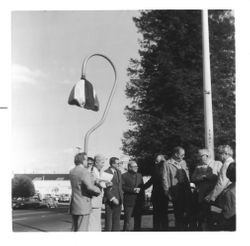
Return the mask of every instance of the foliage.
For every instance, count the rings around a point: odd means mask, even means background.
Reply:
[[[154,154],[161,152],[169,155],[174,146],[180,145],[186,149],[187,158],[190,163],[194,163],[197,149],[204,147],[203,79],[202,70],[202,44],[201,11],[195,10],[152,10],[150,11],[142,11],[140,18],[134,18],[135,24],[143,38],[140,42],[139,59],[131,59],[128,74],[130,79],[126,87],[126,96],[131,99],[131,104],[124,109],[126,116],[131,125],[130,129],[124,133],[123,144],[123,151],[127,154],[136,158],[144,163],[143,170],[147,173]],[[231,11],[209,11],[210,41],[212,87],[215,144],[226,144],[235,145],[235,54],[234,45],[234,18]]]
[[[29,197],[34,195],[35,194],[35,190],[34,185],[32,181],[28,176],[24,175],[16,175],[12,180],[12,197]]]

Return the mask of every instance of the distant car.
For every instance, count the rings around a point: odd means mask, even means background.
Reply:
[[[40,202],[40,206],[41,206],[49,208],[56,208],[58,207],[58,203],[57,202],[54,198],[50,197],[51,198],[47,198],[43,199],[41,203]]]
[[[16,200],[12,201],[12,209],[18,209],[24,207],[24,202],[23,202],[19,200]]]
[[[32,199],[26,198],[25,199],[21,199],[15,200],[12,201],[12,208],[15,209],[24,209],[35,208],[39,208],[40,206],[40,202],[37,200],[30,198]]]
[[[31,198],[38,201],[41,201],[41,196],[38,194],[35,195]]]
[[[54,197],[55,200],[58,201],[59,201],[60,196],[56,194]]]
[[[50,194],[45,194],[44,197],[47,198],[51,198],[53,196]]]
[[[70,195],[68,194],[63,194],[65,195],[61,195],[59,198],[58,202],[69,202],[70,200]]]

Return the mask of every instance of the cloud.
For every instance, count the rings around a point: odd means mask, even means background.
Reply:
[[[31,69],[25,66],[17,64],[13,64],[11,73],[12,72],[11,76],[12,80],[12,84],[14,88],[18,88],[22,85],[25,84],[34,86],[37,85],[41,85],[46,83],[46,85],[52,85],[50,84],[57,85],[74,85],[74,82],[67,78],[62,80],[59,78],[55,78],[48,76],[48,74],[38,69],[34,70]],[[53,81],[53,83],[50,82]]]
[[[39,70],[33,70],[27,67],[17,64],[13,64],[12,67],[12,82],[14,86],[17,86],[21,84],[25,84],[34,85],[40,82],[45,79],[47,78],[46,74]]]

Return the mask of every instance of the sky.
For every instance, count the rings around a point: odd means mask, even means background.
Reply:
[[[100,120],[114,81],[114,73],[110,64],[103,57],[94,57],[89,60],[86,69],[86,77],[94,86],[100,102],[100,111],[96,112],[69,105],[67,103],[70,91],[76,82],[80,80],[82,62],[86,56],[96,53],[100,53],[109,57],[116,67],[118,76],[117,82],[118,86],[105,122],[90,136],[88,150],[89,157],[99,153],[104,154],[107,159],[112,156],[123,157],[121,149],[123,132],[130,128],[124,113],[124,107],[130,103],[125,94],[125,87],[129,79],[126,70],[129,66],[129,58],[139,58],[138,52],[140,35],[132,19],[139,16],[139,11],[13,11],[11,15],[11,60],[12,66],[11,105],[12,109],[11,114],[11,143],[13,172],[54,172],[58,173],[67,172],[73,164],[73,157],[77,151],[76,147],[83,147],[85,133]]]

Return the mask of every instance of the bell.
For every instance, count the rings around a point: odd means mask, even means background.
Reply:
[[[95,91],[93,85],[85,78],[83,78],[79,81],[78,81],[72,89],[69,96],[68,103],[71,105],[76,105],[76,106],[90,110],[97,111],[99,110],[99,103],[98,98]]]

